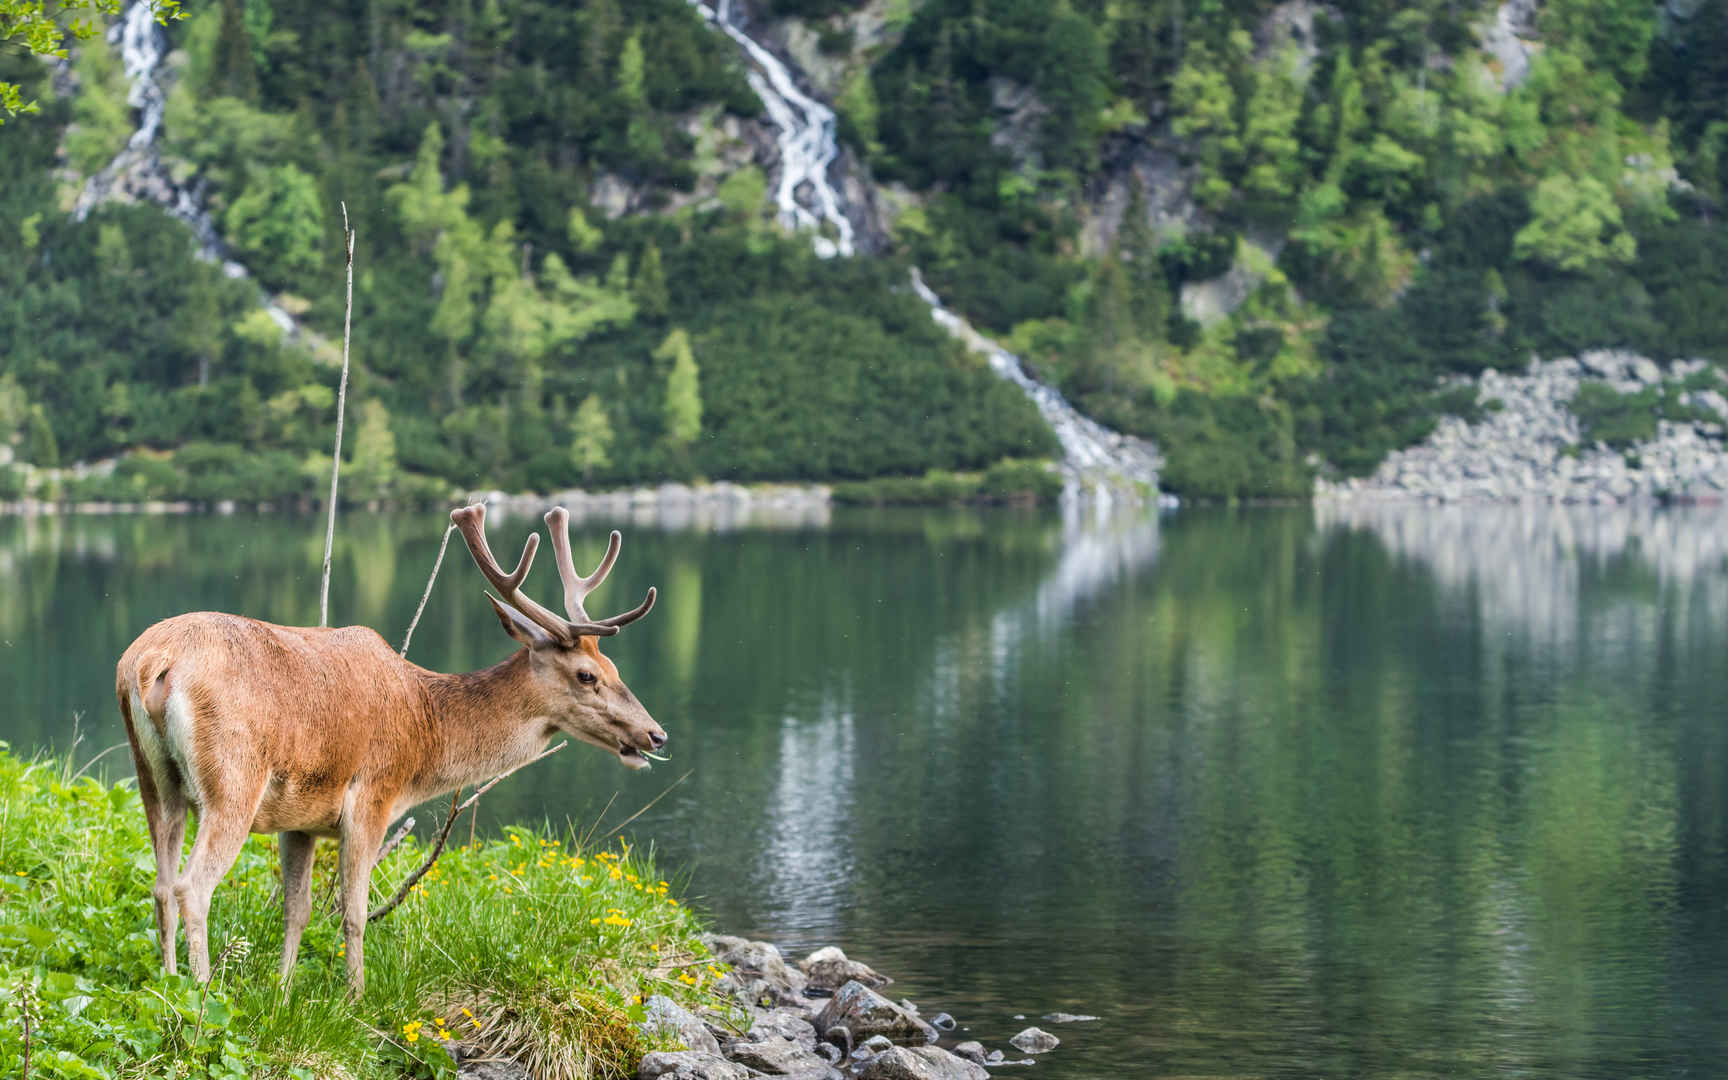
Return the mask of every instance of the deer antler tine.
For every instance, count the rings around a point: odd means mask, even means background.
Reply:
[[[643,602],[633,609],[627,612],[600,620],[600,624],[610,628],[614,631],[645,616],[653,607],[657,598],[657,588],[650,586]]]
[[[539,537],[537,533],[531,533],[528,537],[521,556],[515,570],[500,582],[500,587],[513,591],[517,589],[525,579],[531,566],[539,544]]]
[[[484,529],[484,508],[481,503],[452,512],[451,518],[461,532],[473,558],[484,576],[499,592],[501,600],[515,608],[558,640],[566,644],[573,642],[576,632],[570,624],[522,593],[520,587],[531,567],[539,542],[538,534],[530,534],[515,570],[507,575],[499,565],[489,546]]]
[[[568,512],[562,507],[555,507],[543,516],[552,540],[558,572],[564,589],[564,601],[568,617],[575,623],[584,623],[589,620],[582,602],[585,592],[582,586],[582,580],[575,571],[568,533]]]
[[[581,580],[584,594],[596,588],[609,574],[619,554],[621,547],[621,533],[617,530],[613,530],[610,535],[607,550],[600,563],[594,572]]]

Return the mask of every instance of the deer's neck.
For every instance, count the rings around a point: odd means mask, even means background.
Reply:
[[[427,688],[427,714],[435,732],[431,741],[438,745],[434,767],[423,774],[424,797],[485,781],[524,763],[545,748],[553,729],[529,669],[527,649],[521,649],[500,664],[475,672],[432,675]]]

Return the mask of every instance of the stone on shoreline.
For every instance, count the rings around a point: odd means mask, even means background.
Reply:
[[[804,994],[807,982],[803,973],[787,966],[778,948],[769,942],[749,940],[737,937],[709,934],[701,939],[721,962],[728,964],[733,969],[715,985],[718,989],[751,1008],[787,1007],[808,1012],[813,1007]]]
[[[1023,1030],[1009,1040],[1011,1045],[1025,1052],[1032,1053],[1040,1053],[1048,1051],[1059,1045],[1060,1039],[1034,1026]]]
[[[839,1076],[838,1070],[811,1050],[805,1048],[794,1042],[776,1039],[762,1042],[737,1042],[729,1045],[725,1054],[733,1061],[772,1076],[794,1076],[802,1078],[833,1078]]]
[[[857,1075],[860,1080],[989,1080],[989,1074],[982,1066],[935,1046],[902,1047],[897,1046],[875,1057],[862,1067]]]
[[[798,963],[798,967],[807,977],[807,987],[810,991],[831,993],[849,981],[856,981],[873,988],[889,984],[892,980],[862,963],[848,958],[843,951],[836,947],[830,946],[814,951]]]
[[[753,1042],[764,1042],[777,1039],[792,1042],[806,1049],[814,1050],[818,1043],[817,1031],[805,1016],[798,1010],[781,1008],[768,1011],[757,1015],[748,1031],[746,1041]]]
[[[836,1027],[846,1028],[855,1044],[873,1035],[881,1035],[898,1042],[935,1042],[938,1036],[936,1030],[918,1017],[859,982],[851,981],[839,988],[814,1020],[816,1029],[825,1033]]]
[[[662,995],[653,995],[645,1003],[646,1017],[641,1025],[645,1032],[666,1034],[679,1040],[687,1050],[718,1056],[722,1052],[718,1040],[708,1030],[701,1020],[669,998]]]
[[[729,1061],[719,1056],[692,1051],[665,1052],[657,1051],[645,1056],[638,1067],[637,1080],[751,1080],[759,1074],[746,1066]]]
[[[987,1062],[986,1052],[982,1044],[974,1039],[958,1043],[953,1049],[953,1053],[967,1060],[981,1065]]]

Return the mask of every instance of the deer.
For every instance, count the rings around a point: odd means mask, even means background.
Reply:
[[[451,517],[482,575],[498,594],[485,593],[505,633],[520,646],[506,660],[480,671],[446,674],[427,670],[401,657],[370,627],[288,627],[231,614],[203,611],[177,615],[150,626],[127,648],[116,666],[116,694],[129,741],[155,859],[154,912],[165,972],[176,973],[177,921],[183,922],[192,974],[200,983],[209,981],[208,916],[213,894],[251,834],[278,834],[284,931],[279,975],[287,986],[310,915],[313,850],[319,837],[339,840],[338,890],[349,990],[356,999],[364,990],[363,940],[372,873],[387,826],[411,806],[523,765],[561,733],[614,755],[626,768],[643,770],[668,737],[598,649],[598,641],[649,614],[658,592],[651,586],[637,608],[606,618],[590,618],[584,600],[608,576],[621,549],[616,530],[596,571],[584,577],[574,569],[564,508],[545,514],[568,615],[562,618],[520,591],[540,542],[531,531],[515,570],[505,573],[487,545],[482,503],[454,510]],[[183,870],[179,865],[188,813],[197,817],[197,832]]]

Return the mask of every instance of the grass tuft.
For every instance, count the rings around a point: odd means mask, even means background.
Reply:
[[[448,850],[393,914],[367,929],[367,991],[359,1002],[347,1001],[339,920],[328,903],[335,877],[335,844],[321,841],[314,869],[315,909],[286,992],[276,974],[281,942],[281,908],[275,836],[252,836],[217,892],[210,919],[211,952],[227,957],[209,988],[161,973],[150,898],[154,866],[141,806],[130,782],[107,786],[54,759],[22,760],[0,743],[0,1075],[15,1075],[22,1060],[21,990],[33,997],[33,1077],[321,1078],[448,1077],[455,1071],[445,1045],[459,1042],[468,1055],[519,1057],[538,1077],[629,1077],[644,1053],[663,1045],[639,1032],[645,998],[659,992],[693,1009],[728,1010],[711,988],[723,971],[696,937],[705,927],[656,870],[649,854],[625,844],[583,847],[573,831],[511,827],[501,837]],[[412,838],[393,851],[373,876],[374,899],[388,894],[424,857],[424,847]]]

